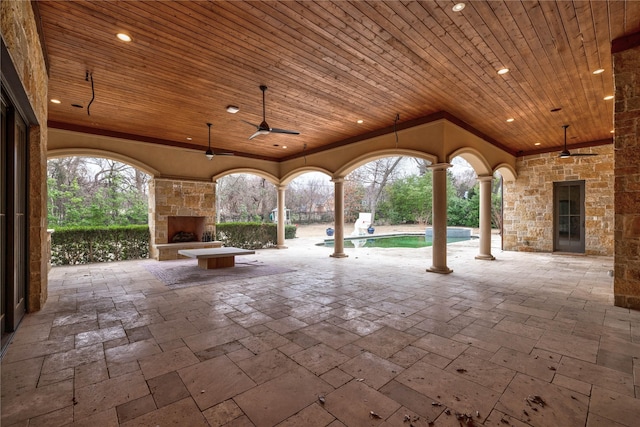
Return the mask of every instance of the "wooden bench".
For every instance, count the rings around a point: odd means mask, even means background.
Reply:
[[[187,249],[183,249],[178,251],[179,254],[187,257],[196,258],[198,261],[198,266],[203,269],[212,269],[233,267],[235,264],[235,256],[254,254],[256,251],[230,247],[221,247],[219,248]]]

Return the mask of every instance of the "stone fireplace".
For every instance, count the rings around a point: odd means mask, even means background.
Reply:
[[[180,258],[177,253],[179,249],[185,249],[219,247],[221,243],[213,241],[203,241],[203,235],[215,236],[215,184],[211,182],[206,182],[156,178],[149,183],[149,224],[151,237],[150,252],[150,257],[161,261]],[[179,232],[184,236],[193,235],[193,240],[177,242],[173,240]]]
[[[205,232],[205,217],[189,216],[169,216],[167,222],[167,229],[168,243],[182,243],[192,241],[204,241],[203,236]]]

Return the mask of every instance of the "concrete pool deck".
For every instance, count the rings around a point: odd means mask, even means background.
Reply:
[[[26,316],[2,360],[2,425],[149,426],[170,424],[196,426],[404,426],[406,417],[417,427],[459,426],[455,413],[469,415],[475,426],[634,426],[640,417],[640,313],[612,306],[612,258],[499,251],[499,236],[493,236],[495,261],[476,260],[477,239],[447,245],[448,264],[455,272],[447,275],[427,273],[431,248],[347,248],[348,259],[330,258],[331,248],[314,246],[327,226],[314,229],[299,228],[299,238],[287,240],[288,250],[266,249],[245,257],[258,264],[287,266],[292,272],[171,290],[145,269],[148,260],[52,268],[49,278],[49,300],[42,311]]]

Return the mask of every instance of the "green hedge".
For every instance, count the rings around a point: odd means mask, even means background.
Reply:
[[[54,230],[51,237],[51,265],[72,265],[135,259],[149,258],[149,248],[150,234],[148,225],[131,225],[133,226],[85,227],[61,227]]]
[[[224,246],[229,246],[247,249],[258,249],[271,247],[277,245],[277,224],[273,223],[259,223],[255,222],[247,223],[233,222],[235,223],[222,223],[216,224],[216,239],[222,242]],[[288,224],[285,228],[285,239],[292,239],[296,237],[296,227]]]

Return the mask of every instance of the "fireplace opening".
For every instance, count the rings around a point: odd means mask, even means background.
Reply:
[[[202,241],[202,237],[205,231],[205,217],[193,216],[168,216],[168,230],[167,234],[168,238],[168,243],[197,242]]]

